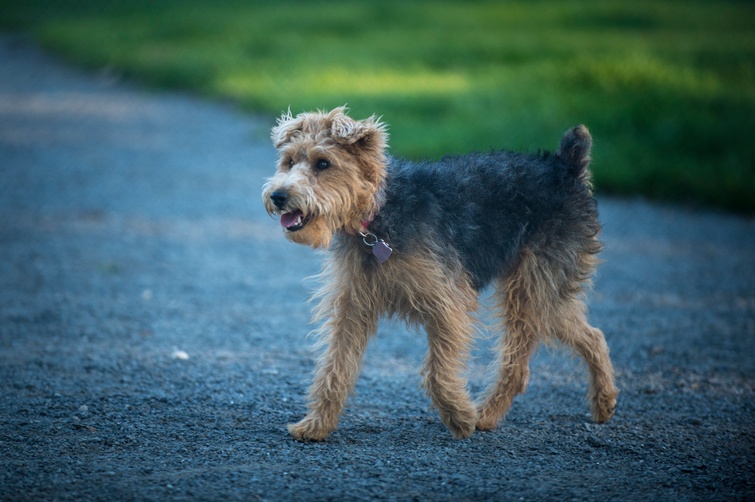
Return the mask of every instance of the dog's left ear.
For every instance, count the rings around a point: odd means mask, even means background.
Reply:
[[[277,120],[277,125],[271,130],[271,138],[276,149],[280,149],[282,146],[291,141],[291,138],[302,131],[304,118],[300,115],[295,118],[293,118],[290,109]]]
[[[358,142],[367,143],[377,143],[380,147],[384,147],[387,137],[384,124],[374,115],[366,119],[357,121],[342,113],[337,113],[332,117],[331,128],[331,135],[336,142],[344,144],[353,144]]]

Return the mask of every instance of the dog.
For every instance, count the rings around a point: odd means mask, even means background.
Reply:
[[[598,263],[600,225],[589,172],[592,139],[586,127],[580,125],[566,132],[556,153],[525,154],[503,151],[446,157],[439,161],[413,162],[388,156],[386,125],[374,116],[359,121],[350,117],[343,106],[329,112],[283,113],[272,130],[272,141],[279,154],[277,172],[263,185],[262,198],[268,214],[278,216],[287,239],[316,248],[330,248],[322,274],[314,317],[324,349],[317,363],[306,416],[287,429],[299,441],[322,441],[336,428],[348,395],[353,391],[365,350],[381,316],[395,316],[425,328],[429,347],[421,369],[423,387],[454,438],[468,438],[476,430],[493,430],[508,411],[515,395],[526,391],[530,357],[541,342],[561,342],[583,357],[589,371],[588,401],[594,422],[605,422],[613,416],[618,393],[604,333],[588,324],[583,294]],[[500,315],[502,336],[494,379],[480,400],[473,403],[463,372],[473,338],[479,293],[490,284]]]

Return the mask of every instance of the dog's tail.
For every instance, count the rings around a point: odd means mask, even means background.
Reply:
[[[579,125],[565,132],[561,140],[557,155],[569,165],[571,175],[585,181],[589,181],[590,174],[588,169],[591,159],[590,154],[592,143],[592,138],[587,128],[583,125]]]

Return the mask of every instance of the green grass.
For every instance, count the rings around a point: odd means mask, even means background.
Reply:
[[[755,202],[755,3],[727,1],[662,1],[658,0],[449,2],[396,0],[362,1],[122,0],[0,0],[0,29],[29,31],[48,47],[89,68],[108,66],[154,86],[191,89],[209,96],[235,99],[248,110],[276,114],[290,106],[293,112],[348,104],[355,116],[381,115],[390,126],[392,153],[420,157],[496,148],[524,149],[555,148],[562,131],[580,122],[589,125],[595,139],[594,170],[597,189],[604,193],[641,194],[655,198],[713,206],[753,214]]]

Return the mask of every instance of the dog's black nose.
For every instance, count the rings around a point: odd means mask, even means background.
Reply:
[[[270,198],[276,207],[280,209],[284,207],[288,197],[286,191],[275,191],[271,193]]]

